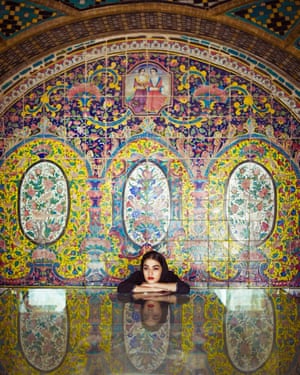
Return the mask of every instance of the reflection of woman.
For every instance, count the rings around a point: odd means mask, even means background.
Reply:
[[[144,294],[142,293],[136,293],[132,294],[117,294],[117,300],[124,303],[123,318],[124,342],[126,351],[128,358],[135,368],[142,373],[151,373],[155,371],[164,364],[164,361],[168,360],[168,355],[173,346],[170,347],[170,335],[173,330],[171,329],[172,311],[177,311],[178,306],[190,302],[190,296],[186,295],[153,293]],[[179,312],[175,312],[176,317]],[[167,361],[164,365],[168,365]]]
[[[189,296],[167,295],[157,294],[153,293],[145,295],[144,294],[134,293],[133,296],[133,300],[141,305],[141,320],[145,328],[149,330],[155,330],[159,329],[161,325],[167,321],[169,310],[169,305],[176,304],[181,304],[185,303],[189,301]]]
[[[135,92],[133,97],[130,103],[135,112],[144,112],[147,98],[147,90],[149,82],[149,79],[148,74],[146,74],[145,68],[140,68],[137,75],[134,80],[134,88]]]
[[[159,329],[162,324],[166,323],[168,316],[168,309],[169,303],[152,300],[138,300],[141,307],[141,321],[144,328],[151,331],[155,331]]]
[[[163,86],[163,82],[162,78],[158,74],[158,70],[154,67],[150,69],[150,77],[149,81],[148,90],[147,103],[146,108],[148,112],[158,112],[166,102],[166,97],[162,94]]]
[[[166,260],[163,255],[155,251],[151,251],[144,254],[141,262],[141,266],[140,270],[135,272],[118,285],[118,293],[145,293],[149,292],[153,293],[174,293],[185,294],[189,293],[190,289],[189,285],[183,281],[175,274],[171,271],[169,271]]]
[[[170,317],[167,303],[163,308],[158,301],[155,307],[151,301],[144,302],[140,300],[135,303],[125,303],[123,319],[124,339],[125,348],[128,358],[134,367],[141,373],[151,373],[157,370],[163,363],[166,358],[169,346],[170,326]]]

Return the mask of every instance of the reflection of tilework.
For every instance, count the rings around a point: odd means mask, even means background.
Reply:
[[[0,33],[3,38],[7,39],[16,34],[38,24],[47,20],[52,19],[62,14],[50,8],[29,2],[21,2],[20,0],[10,1],[9,2],[2,0],[0,4],[1,5],[0,16]]]
[[[214,289],[191,290],[190,296],[179,297],[176,303],[156,305],[155,312],[168,312],[164,338],[159,340],[159,344],[168,345],[168,355],[162,358],[159,374],[169,375],[180,374],[253,374],[257,375],[294,374],[299,369],[300,333],[299,304],[296,297],[279,290],[245,289],[234,290]],[[0,299],[1,318],[0,322],[1,362],[0,368],[1,374],[39,374],[37,368],[49,371],[55,363],[61,365],[52,374],[72,375],[93,374],[142,374],[150,372],[131,370],[133,366],[126,342],[135,339],[135,343],[147,340],[147,334],[156,336],[161,330],[162,326],[158,325],[159,331],[147,331],[141,323],[141,316],[147,317],[142,311],[142,302],[133,305],[127,298],[119,298],[109,289],[86,289],[68,288],[65,293],[66,308],[55,309],[61,293],[58,289],[51,289],[51,301],[48,305],[28,303],[33,293],[46,294],[44,289],[19,289],[3,292]],[[149,357],[140,350],[139,358],[144,358],[144,363],[148,364]],[[156,364],[160,361],[161,351],[156,358]],[[153,346],[157,345],[157,341],[152,338]]]
[[[299,22],[300,14],[300,0],[280,0],[272,1],[265,1],[243,6],[237,9],[232,10],[228,14],[235,17],[241,18],[250,23],[276,35],[281,38],[285,37]]]

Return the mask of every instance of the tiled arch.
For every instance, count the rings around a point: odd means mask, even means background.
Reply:
[[[91,285],[98,284],[113,285],[137,265],[139,255],[145,248],[134,247],[126,235],[122,219],[123,191],[128,174],[139,161],[148,160],[156,162],[164,171],[171,187],[170,194],[172,203],[170,231],[158,248],[168,255],[171,267],[196,286],[202,283],[277,285],[298,285],[297,270],[296,212],[299,202],[297,196],[299,150],[297,144],[299,130],[296,86],[265,64],[234,49],[205,40],[170,34],[166,37],[150,34],[144,36],[133,34],[129,37],[90,41],[50,55],[13,77],[2,104],[2,147],[1,180],[6,182],[1,186],[2,221],[11,223],[4,226],[1,259],[4,265],[0,283],[28,284]],[[51,161],[56,159],[69,180],[71,203],[70,220],[59,242],[40,248],[20,235],[17,247],[11,233],[18,231],[18,221],[14,214],[17,204],[17,194],[13,194],[24,171],[45,154]],[[278,208],[280,216],[266,242],[255,247],[237,243],[228,236],[226,221],[223,210],[226,181],[232,170],[240,163],[251,159],[264,166],[274,178],[280,201]],[[166,78],[170,77],[169,104],[150,111],[133,111],[126,100],[126,77],[138,66],[161,66]],[[10,265],[11,254],[21,260]]]

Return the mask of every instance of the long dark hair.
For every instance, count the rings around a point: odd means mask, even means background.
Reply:
[[[166,260],[164,256],[158,252],[153,250],[153,251],[146,252],[143,256],[141,262],[141,271],[143,272],[144,263],[147,259],[151,259],[155,260],[159,262],[162,268],[162,271],[161,276],[159,281],[164,281],[167,275],[169,270],[168,267]]]

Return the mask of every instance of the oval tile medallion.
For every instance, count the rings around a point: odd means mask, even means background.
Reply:
[[[67,179],[61,168],[56,164],[50,161],[43,160],[31,166],[25,173],[21,182],[19,193],[19,215],[21,227],[25,235],[33,242],[39,244],[47,244],[55,242],[63,233],[66,226],[69,214],[69,192]]]
[[[263,243],[271,233],[273,229],[276,213],[276,194],[273,179],[266,169],[261,165],[255,162],[249,161],[238,165],[233,171],[229,178],[227,187],[226,200],[226,211],[230,232],[234,239],[242,243],[256,245]]]
[[[147,244],[154,246],[160,243],[166,235],[168,230],[170,219],[170,192],[167,179],[161,168],[153,162],[145,161],[137,165],[128,177],[125,187],[123,205],[123,215],[125,228],[130,239],[136,244],[141,246]]]

